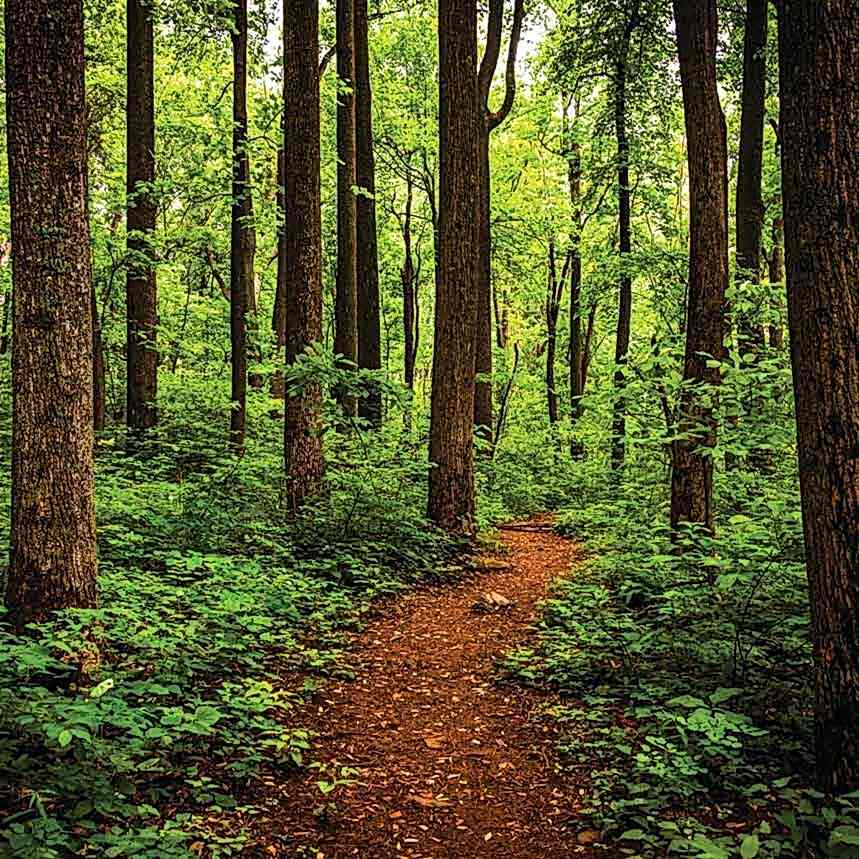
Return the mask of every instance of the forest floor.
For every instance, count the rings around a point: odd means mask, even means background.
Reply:
[[[504,684],[497,663],[509,650],[526,642],[536,618],[537,605],[554,579],[568,575],[578,556],[576,544],[554,533],[547,518],[508,525],[502,529],[503,553],[479,558],[474,573],[454,583],[429,585],[379,605],[369,623],[350,643],[355,680],[327,682],[300,717],[315,730],[313,758],[318,764],[277,785],[269,782],[265,813],[256,819],[258,849],[271,856],[348,857],[539,857],[543,859],[591,855],[590,842],[597,836],[577,821],[577,807],[586,793],[586,773],[556,775],[556,734],[551,720],[540,716],[553,702],[549,695]],[[510,605],[485,604],[487,594],[502,596]],[[338,782],[326,796],[318,782]]]

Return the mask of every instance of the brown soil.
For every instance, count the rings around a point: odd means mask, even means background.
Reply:
[[[536,607],[553,579],[567,575],[576,557],[575,545],[553,533],[547,520],[534,520],[502,530],[507,553],[462,582],[423,588],[387,603],[353,643],[357,680],[328,682],[304,715],[316,732],[313,759],[324,762],[332,774],[342,767],[354,768],[353,782],[324,797],[315,782],[332,776],[310,769],[278,786],[270,818],[261,826],[260,855],[338,859],[342,857],[463,857],[538,857],[544,859],[590,855],[589,836],[575,814],[585,789],[578,779],[555,774],[555,734],[551,720],[541,718],[539,711],[552,701],[542,694],[499,683],[496,660],[528,638]],[[479,611],[474,606],[486,592],[496,592],[514,602],[512,606]],[[323,814],[317,810],[328,801],[335,805]]]

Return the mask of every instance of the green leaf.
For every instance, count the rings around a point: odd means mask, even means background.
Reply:
[[[71,742],[73,738],[71,731],[67,729],[63,729],[59,734],[57,739],[60,746],[64,748],[68,746]]]
[[[760,848],[760,844],[757,835],[753,834],[743,839],[740,849],[740,853],[743,859],[753,859],[758,855]]]

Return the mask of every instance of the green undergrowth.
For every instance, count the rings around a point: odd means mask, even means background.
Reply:
[[[0,845],[0,854],[30,859],[76,855],[157,857],[236,854],[246,847],[241,822],[254,817],[254,787],[265,773],[283,776],[312,760],[312,726],[295,720],[294,706],[325,677],[351,673],[343,647],[344,632],[359,627],[370,602],[450,568],[454,547],[424,522],[426,469],[398,428],[372,439],[369,432],[327,437],[329,495],[295,521],[280,511],[282,423],[267,416],[271,404],[265,396],[253,397],[254,431],[242,460],[224,457],[226,414],[206,400],[206,389],[185,389],[178,383],[164,395],[163,430],[132,458],[123,451],[124,439],[108,434],[101,439],[97,470],[100,567],[100,609],[68,613],[20,638],[0,624]]]
[[[800,517],[789,473],[760,475],[738,470],[726,473],[719,488],[719,534],[714,541],[689,532],[679,553],[669,541],[665,492],[654,478],[629,476],[621,487],[594,481],[592,467],[578,465],[580,493],[558,516],[558,530],[582,542],[590,557],[545,601],[539,634],[532,646],[508,655],[507,668],[519,681],[560,691],[562,704],[549,711],[562,728],[561,761],[572,773],[585,773],[590,784],[582,810],[587,822],[601,832],[603,843],[633,856],[679,855],[713,859],[768,857],[859,857],[859,793],[832,799],[810,788],[812,698],[807,600]]]

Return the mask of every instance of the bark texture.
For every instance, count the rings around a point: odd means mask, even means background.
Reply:
[[[710,357],[720,360],[724,357],[725,316],[724,309],[728,275],[727,207],[727,151],[725,122],[718,96],[716,75],[717,15],[715,0],[675,0],[674,5],[688,154],[690,207],[690,253],[684,369],[684,389],[681,396],[679,429],[684,437],[673,444],[671,522],[674,531],[683,523],[700,525],[710,532],[714,531],[713,490],[713,460],[710,452],[716,441],[716,422],[712,400],[720,380],[719,368],[707,366]]]
[[[286,214],[286,257],[291,263],[286,269],[285,293],[286,341],[285,355],[287,368],[311,345],[321,341],[322,333],[320,142],[320,104],[318,66],[318,0],[286,0],[284,7],[285,102],[284,107],[284,169]],[[310,385],[286,393],[284,430],[285,502],[290,510],[297,511],[309,497],[323,490],[324,463],[320,424],[321,392],[318,386]]]
[[[779,14],[783,188],[789,323],[797,420],[800,479],[811,608],[816,698],[816,743],[820,782],[825,789],[839,792],[859,789],[859,486],[859,189],[856,179],[859,144],[859,6],[852,0],[783,0]]]
[[[361,189],[357,200],[357,296],[358,368],[379,371],[382,365],[375,185],[375,162],[372,117],[372,94],[370,77],[369,36],[367,0],[354,0],[355,64],[356,160],[357,186]],[[381,393],[377,385],[371,385],[358,407],[360,416],[367,419],[372,426],[380,427],[382,419]]]
[[[99,316],[94,286],[91,285],[90,294],[92,329],[92,385],[93,407],[93,429],[97,432],[105,429],[106,423],[106,371],[101,322]]]
[[[241,453],[244,448],[246,425],[246,401],[248,378],[248,319],[253,306],[254,274],[253,270],[255,245],[253,229],[253,207],[250,184],[250,168],[248,144],[247,81],[248,20],[247,0],[234,0],[234,30],[232,34],[233,66],[233,162],[231,236],[230,326],[231,332],[231,397],[232,401],[230,435],[231,446],[234,452]]]
[[[5,3],[7,131],[12,230],[14,306],[12,372],[13,405],[12,450],[11,549],[5,599],[12,623],[20,630],[28,623],[43,621],[55,610],[71,607],[90,607],[96,604],[96,552],[93,492],[93,434],[91,284],[90,241],[86,202],[87,168],[83,14],[83,0],[71,0],[60,9],[51,0],[9,0]]]
[[[157,298],[156,277],[152,259],[152,242],[155,230],[157,209],[152,186],[155,176],[154,57],[154,43],[151,5],[143,0],[127,0],[127,233],[128,260],[126,286],[127,316],[127,425],[132,432],[141,432],[157,424]]]
[[[575,436],[577,425],[582,415],[582,398],[584,394],[584,345],[582,327],[582,311],[581,300],[582,268],[580,251],[582,222],[581,181],[581,164],[580,149],[572,129],[568,125],[568,117],[565,109],[564,124],[569,196],[571,211],[571,249],[569,323],[570,354],[569,361],[570,418],[571,437],[570,448],[572,458],[580,458],[584,453],[582,444]]]
[[[747,0],[744,42],[744,64],[740,137],[736,199],[736,247],[738,278],[755,282],[759,280],[761,264],[761,251],[764,209],[762,197],[762,175],[765,105],[767,22],[768,18],[768,0]],[[757,331],[748,326],[739,325],[739,333],[758,341]]]
[[[477,275],[478,231],[475,216],[479,199],[479,160],[477,143],[480,124],[477,95],[477,21],[476,0],[439,0],[440,99],[440,210],[439,239],[440,261],[437,288],[430,437],[429,518],[446,531],[470,537],[474,532],[474,471],[473,433]]]
[[[334,353],[343,357],[345,367],[357,365],[358,356],[357,283],[357,204],[354,189],[357,183],[356,156],[355,67],[354,46],[354,0],[336,0],[336,64],[339,83],[336,124],[337,148],[337,255]],[[357,415],[357,399],[341,390],[334,391],[346,415],[353,417]]]
[[[284,185],[285,179],[284,151],[281,144],[277,154],[277,179],[278,187],[276,196],[277,214],[277,258],[276,285],[272,316],[272,331],[274,335],[276,353],[282,358],[286,343],[286,289],[288,260],[286,246],[285,218],[286,214]],[[282,369],[275,369],[270,382],[270,395],[276,399],[284,399],[284,378]]]

